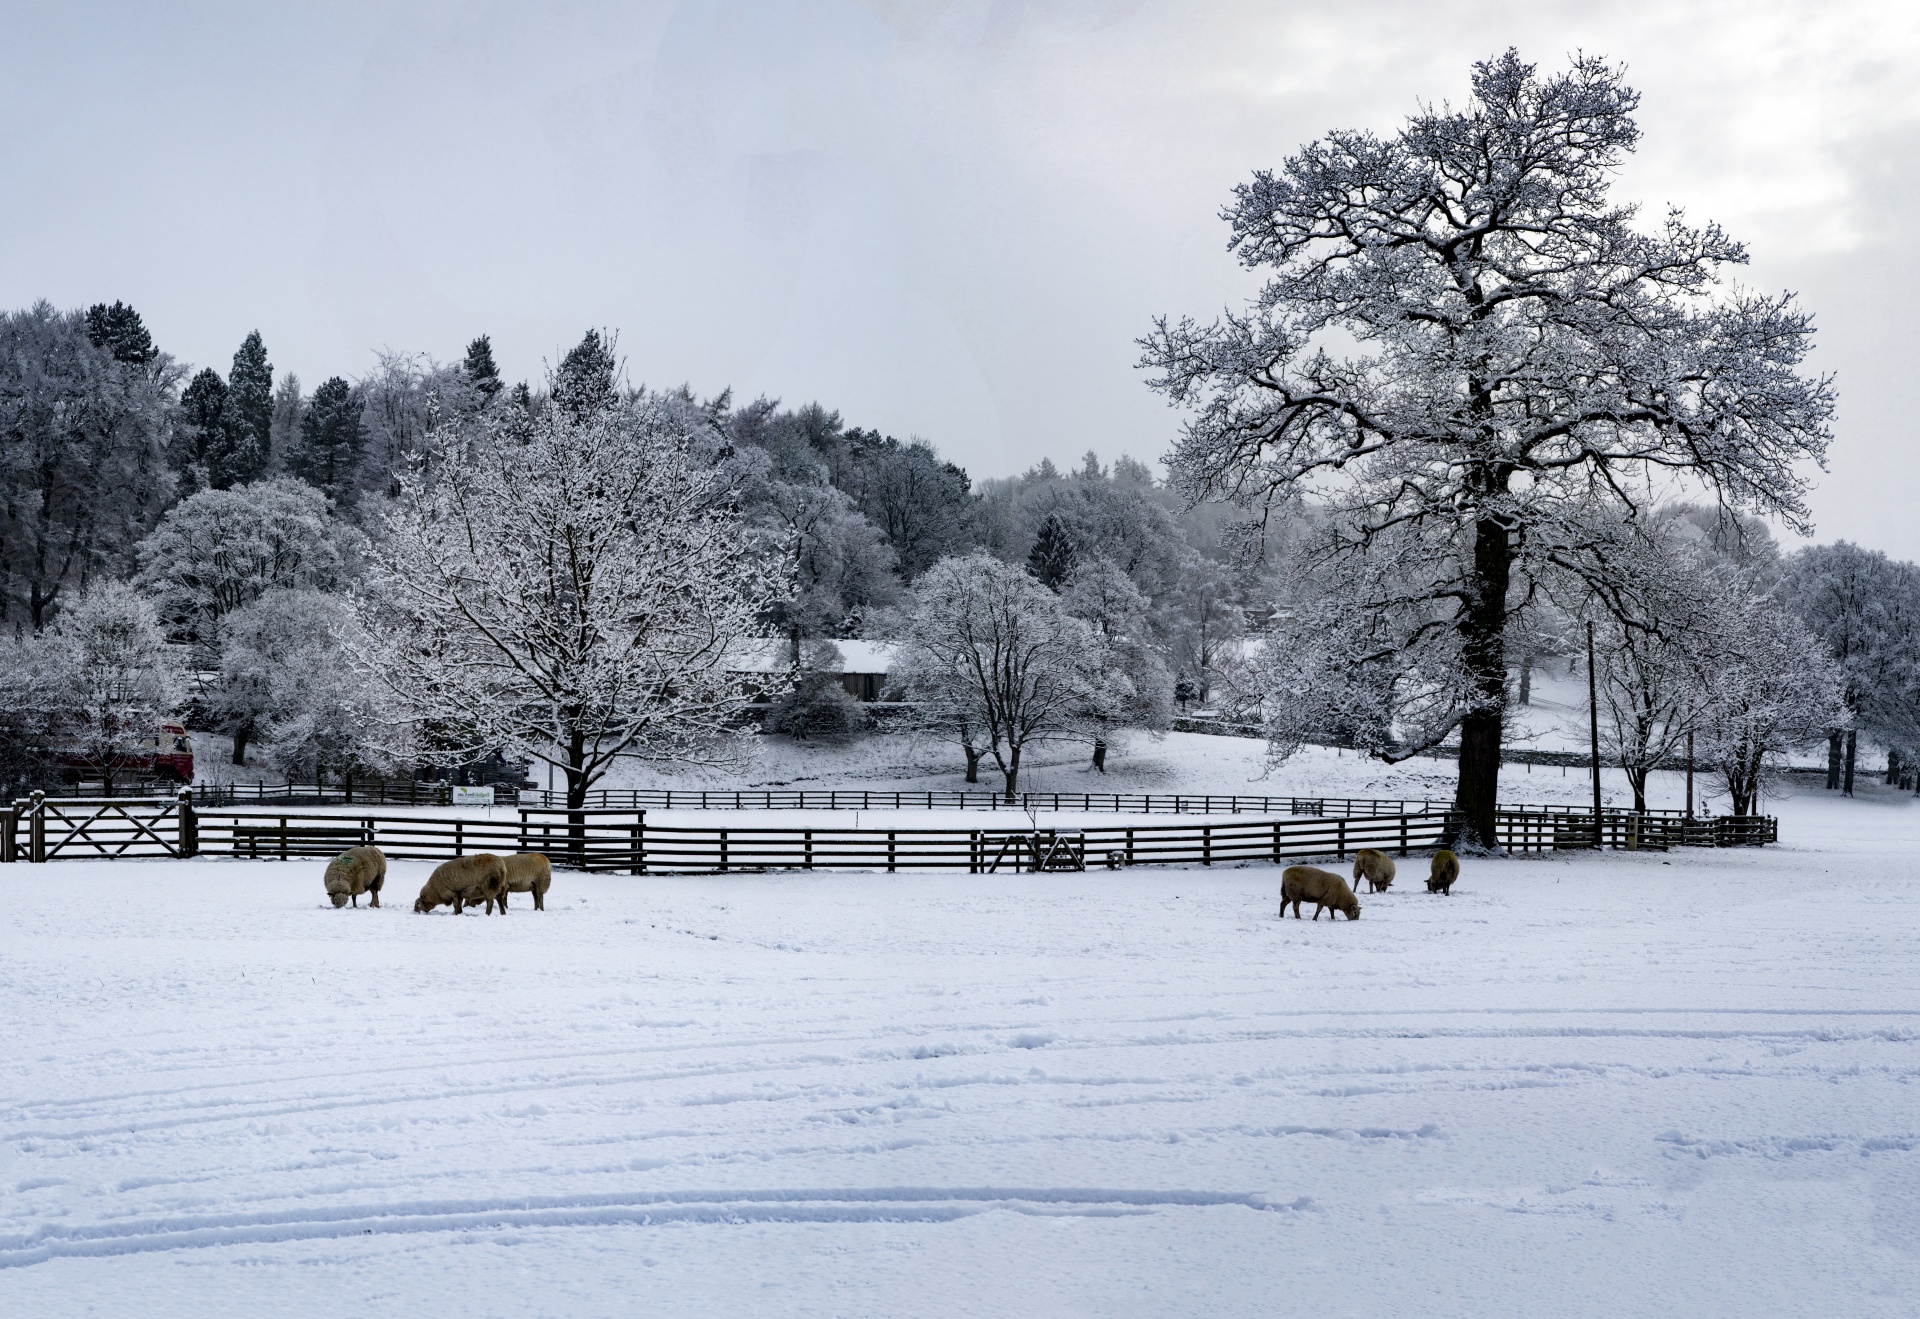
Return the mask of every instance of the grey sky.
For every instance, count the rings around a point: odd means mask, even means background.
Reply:
[[[260,328],[276,365],[306,383],[364,370],[380,346],[457,356],[473,333],[490,332],[509,378],[533,378],[590,325],[615,328],[635,380],[827,402],[856,423],[929,439],[981,476],[1094,451],[1157,458],[1177,422],[1133,370],[1134,340],[1156,312],[1211,314],[1250,286],[1225,255],[1218,211],[1235,182],[1332,126],[1392,128],[1421,100],[1462,99],[1471,62],[1511,44],[1545,66],[1579,47],[1625,62],[1643,98],[1644,149],[1622,178],[1620,195],[1722,221],[1752,248],[1751,284],[1798,289],[1821,323],[1820,368],[1838,373],[1843,406],[1832,466],[1815,499],[1821,539],[1844,537],[1920,559],[1920,482],[1907,389],[1920,340],[1915,171],[1920,159],[1920,5],[1862,0],[1630,3],[1122,3],[1117,0],[810,0],[794,3],[690,0],[647,4],[15,5],[0,6],[0,303],[132,301],[169,352],[223,370],[246,330]]]

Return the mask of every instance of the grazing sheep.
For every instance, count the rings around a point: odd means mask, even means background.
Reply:
[[[551,884],[551,868],[549,860],[545,855],[537,853],[519,853],[504,858],[506,884],[500,899],[502,910],[506,905],[506,894],[510,892],[532,892],[535,910],[544,911],[544,896]]]
[[[426,913],[441,905],[451,904],[456,915],[464,913],[464,906],[485,904],[486,912],[492,913],[497,901],[501,915],[505,913],[505,866],[498,855],[482,853],[453,859],[440,865],[431,873],[415,904],[415,913]]]
[[[1459,876],[1459,860],[1451,850],[1441,849],[1432,856],[1430,877],[1427,882],[1428,892],[1438,892],[1450,897],[1450,889]]]
[[[380,907],[379,894],[386,878],[386,860],[380,849],[370,844],[349,849],[330,861],[324,875],[325,890],[335,908],[351,903],[357,908],[357,897],[362,893],[370,894],[370,907]]]
[[[1285,916],[1287,907],[1291,902],[1296,919],[1301,918],[1300,906],[1303,900],[1312,900],[1317,904],[1313,919],[1317,921],[1322,910],[1344,912],[1350,921],[1359,919],[1360,905],[1344,879],[1334,873],[1307,866],[1294,866],[1284,869],[1282,878],[1281,917]]]
[[[1381,892],[1389,889],[1396,873],[1395,863],[1385,852],[1374,849],[1362,849],[1355,853],[1353,876],[1356,889],[1362,878],[1367,881],[1369,892]]]

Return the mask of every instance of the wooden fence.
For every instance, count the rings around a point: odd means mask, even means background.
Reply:
[[[539,851],[568,868],[636,873],[722,873],[745,870],[1048,870],[1143,864],[1203,864],[1345,856],[1363,846],[1405,854],[1439,847],[1452,817],[1445,811],[1384,812],[1370,816],[1308,814],[1242,819],[1213,817],[1162,825],[1091,826],[1077,829],[982,827],[942,829],[649,825],[644,810],[521,809],[514,820],[255,810],[200,810],[184,792],[174,802],[28,799],[0,813],[0,862],[209,855],[284,859],[331,856],[350,846],[374,843],[394,858],[437,860],[478,852]],[[1614,813],[1602,817],[1599,843],[1610,848],[1662,850],[1675,846],[1759,845],[1777,841],[1777,823],[1767,816],[1692,820]],[[1594,847],[1593,815],[1533,809],[1502,811],[1497,819],[1502,844],[1516,853]]]

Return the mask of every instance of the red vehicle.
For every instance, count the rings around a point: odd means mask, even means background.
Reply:
[[[163,722],[138,743],[138,749],[110,768],[115,776],[124,774],[133,778],[149,778],[190,785],[195,774],[191,740],[183,724],[176,722]],[[72,751],[61,755],[58,760],[70,781],[76,781],[107,769],[86,752]]]

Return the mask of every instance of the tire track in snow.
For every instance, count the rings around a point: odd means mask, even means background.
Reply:
[[[46,1227],[27,1235],[0,1236],[0,1269],[25,1267],[58,1257],[101,1256],[375,1235],[472,1231],[505,1228],[649,1226],[688,1222],[733,1225],[770,1222],[800,1223],[945,1222],[996,1210],[1043,1215],[1108,1217],[1178,1208],[1238,1207],[1260,1212],[1311,1209],[1306,1197],[1282,1198],[1267,1193],[1087,1188],[896,1187],[892,1188],[647,1192],[342,1206],[333,1209],[175,1217],[106,1224]]]

